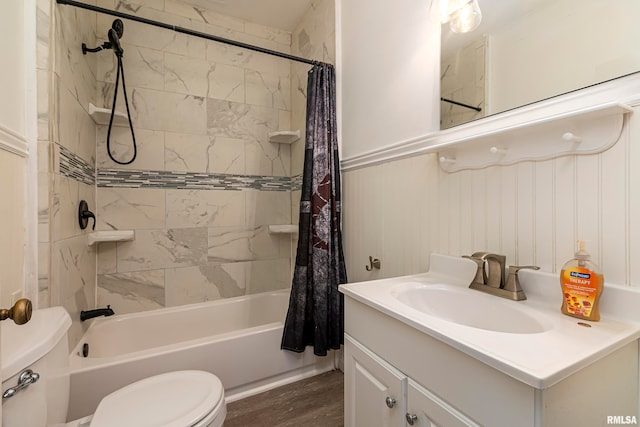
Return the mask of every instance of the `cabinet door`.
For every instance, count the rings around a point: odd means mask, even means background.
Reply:
[[[404,427],[406,378],[403,374],[392,367],[347,335],[345,337],[345,427]]]
[[[479,426],[477,424],[413,380],[409,379],[407,386],[407,408],[406,419],[408,424],[417,427],[450,427]]]

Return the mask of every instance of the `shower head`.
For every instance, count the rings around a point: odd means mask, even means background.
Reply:
[[[108,31],[108,36],[109,42],[106,42],[99,46],[95,48],[88,48],[85,43],[82,43],[82,50],[83,54],[90,52],[98,52],[104,49],[113,49],[117,57],[122,57],[123,53],[123,49],[120,43],[120,38],[122,38],[124,30],[124,25],[123,21],[119,19],[115,19],[113,22],[111,27]]]
[[[122,38],[124,30],[124,26],[123,21],[119,19],[115,19],[112,24],[112,29],[114,29],[119,39]]]
[[[123,55],[123,49],[121,46],[118,34],[117,35],[117,30],[116,30],[112,28],[108,30],[108,36],[111,46],[111,47],[114,51],[115,55],[118,57],[122,57]]]

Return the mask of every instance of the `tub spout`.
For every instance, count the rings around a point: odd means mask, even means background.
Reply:
[[[83,311],[80,312],[80,320],[83,321],[96,317],[101,316],[110,316],[115,314],[113,310],[109,307],[111,306],[109,305],[105,308],[100,308],[91,310]]]

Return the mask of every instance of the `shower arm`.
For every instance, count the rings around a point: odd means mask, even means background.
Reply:
[[[111,49],[113,45],[109,42],[104,42],[103,44],[94,48],[88,48],[86,44],[87,43],[82,43],[82,51],[85,56],[88,52],[94,53],[103,50]]]

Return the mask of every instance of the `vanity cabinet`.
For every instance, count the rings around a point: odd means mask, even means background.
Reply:
[[[433,427],[446,426],[454,427],[477,426],[477,424],[439,398],[434,394],[410,378],[407,383],[407,402],[406,417],[407,423],[415,427]]]
[[[536,388],[507,374],[441,339],[434,337],[375,308],[347,296],[345,302],[345,427],[408,426],[410,417],[413,426],[432,427],[466,426],[519,427],[551,427],[569,425],[606,425],[608,416],[638,416],[638,342],[634,341],[546,388]],[[546,350],[531,347],[527,351],[538,353]]]
[[[347,335],[345,341],[345,425],[356,427],[399,427],[407,425],[422,427],[451,426],[456,427],[472,426],[477,425],[425,388],[392,366]]]
[[[351,338],[346,335],[344,348],[345,362],[345,425],[359,427],[396,427],[404,425],[405,407],[405,401],[407,377]]]

